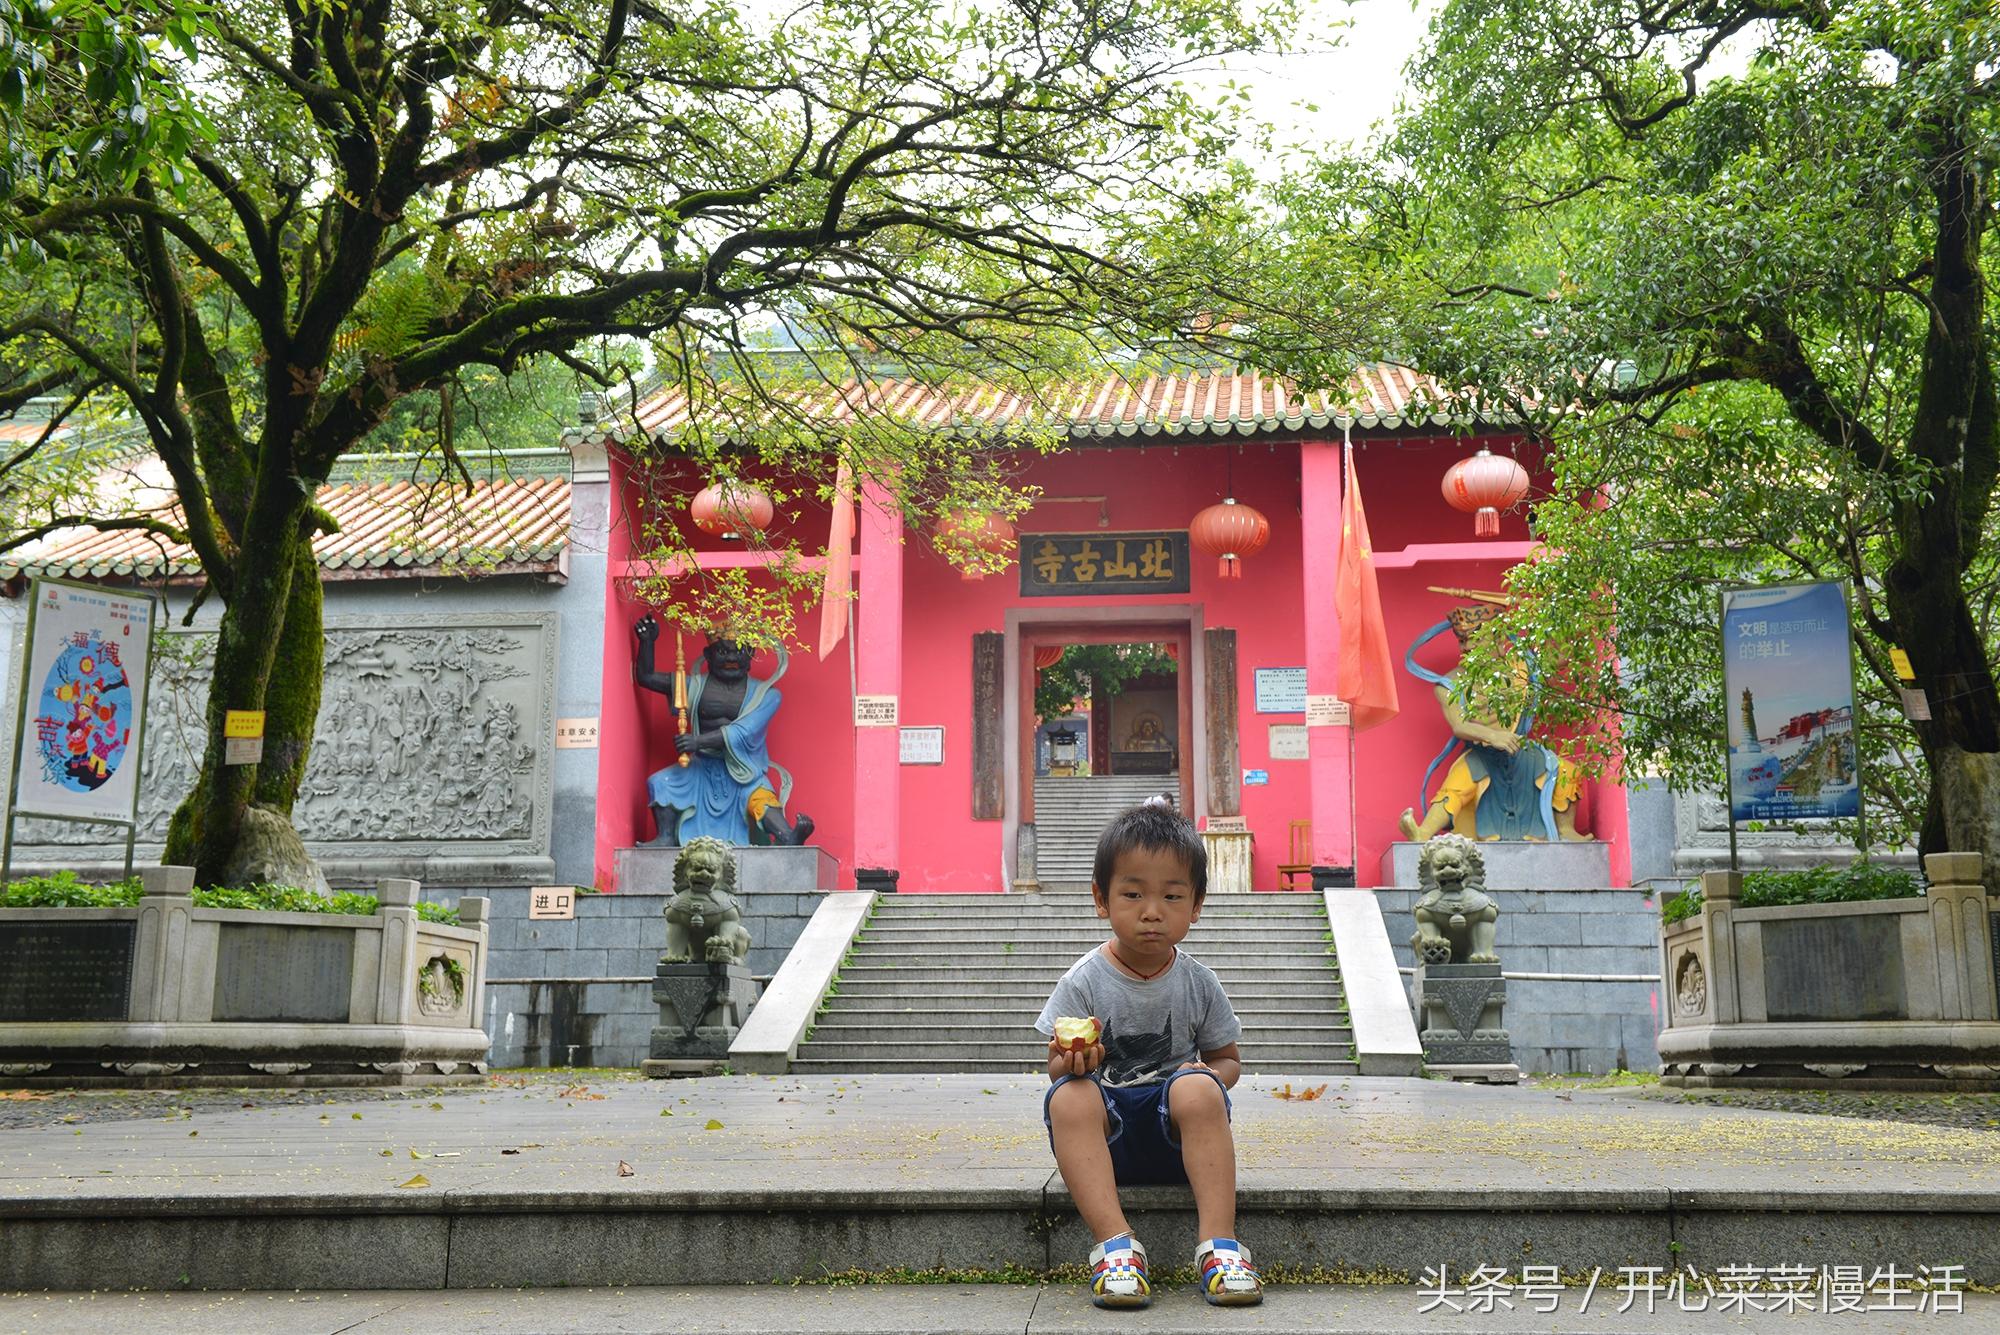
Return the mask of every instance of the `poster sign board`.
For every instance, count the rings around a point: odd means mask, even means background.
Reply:
[[[1724,589],[1721,595],[1731,821],[1787,821],[1860,817],[1861,807],[1848,608],[1843,584],[1827,582]]]
[[[1189,535],[1185,530],[1171,531],[1056,533],[1023,534],[1020,543],[1020,594],[1029,597],[1074,596],[1104,594],[1183,593],[1190,591]]]
[[[899,763],[909,765],[942,765],[944,758],[944,728],[940,726],[906,726],[899,730]]]
[[[1306,668],[1300,667],[1259,668],[1254,670],[1255,713],[1304,713],[1307,707]]]
[[[20,728],[16,738],[14,814],[130,825],[136,821],[142,736],[155,601],[149,594],[39,579],[34,583],[21,685]]]

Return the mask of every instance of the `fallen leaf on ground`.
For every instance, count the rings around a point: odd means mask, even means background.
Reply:
[[[433,1156],[420,1152],[413,1147],[410,1147],[408,1152],[411,1159],[416,1160],[420,1160],[428,1158]]]
[[[617,1175],[621,1177],[629,1177],[635,1175],[635,1169],[627,1162],[622,1160],[618,1162],[617,1171]]]
[[[499,1151],[503,1155],[516,1155],[522,1152],[518,1149],[512,1148],[506,1148]]]
[[[351,1120],[363,1120],[362,1114],[358,1112],[351,1113]]]
[[[431,1184],[423,1174],[417,1174],[407,1181],[399,1184],[399,1188],[428,1188]]]
[[[428,1106],[431,1111],[444,1111],[444,1104],[437,1102],[431,1102]]]
[[[1281,1089],[1273,1091],[1273,1097],[1286,1100],[1311,1101],[1319,1099],[1327,1088],[1326,1084],[1302,1088],[1295,1093],[1288,1081]]]
[[[711,1118],[705,1125],[704,1130],[717,1130],[724,1129],[724,1125],[720,1120]]]
[[[14,1091],[0,1091],[0,1100],[22,1101],[45,1100],[53,1096],[49,1093],[26,1090],[18,1090]]]
[[[386,1148],[380,1151],[380,1155],[384,1157],[393,1157],[393,1152],[389,1149]]]

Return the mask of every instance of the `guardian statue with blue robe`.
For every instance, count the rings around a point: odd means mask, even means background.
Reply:
[[[711,637],[703,652],[704,668],[685,679],[684,693],[689,724],[675,738],[677,762],[649,776],[648,795],[658,834],[646,847],[675,847],[704,836],[738,847],[752,844],[754,829],[762,842],[779,845],[803,845],[815,827],[805,814],[788,823],[784,810],[792,784],[790,773],[770,760],[766,732],[783,699],[775,684],[788,668],[788,655],[779,647],[777,670],[767,679],[749,675],[755,649],[724,633]],[[662,693],[676,703],[675,674],[656,671],[655,650],[661,627],[649,613],[637,622],[637,682],[641,687]]]
[[[1432,684],[1452,737],[1428,768],[1418,793],[1426,811],[1420,820],[1414,808],[1404,810],[1398,823],[1404,839],[1426,841],[1447,830],[1474,840],[1588,841],[1591,837],[1576,827],[1580,778],[1576,767],[1530,737],[1534,721],[1532,706],[1510,720],[1484,701],[1461,690],[1451,674],[1434,672],[1416,662],[1416,651],[1448,629],[1463,647],[1478,627],[1495,616],[1509,600],[1504,594],[1433,588],[1479,600],[1474,606],[1456,608],[1412,644],[1404,662],[1410,673]],[[1532,693],[1537,684],[1531,660],[1525,653],[1515,659],[1516,685]],[[1430,795],[1430,782],[1441,767],[1446,774],[1435,795]]]

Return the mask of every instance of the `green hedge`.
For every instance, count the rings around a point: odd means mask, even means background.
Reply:
[[[1876,864],[1859,862],[1845,866],[1825,866],[1789,871],[1757,871],[1744,874],[1741,906],[1747,908],[1868,901],[1922,896],[1924,888],[1913,873]],[[1681,895],[1663,901],[1663,924],[1672,925],[1695,915],[1703,902],[1699,882],[1690,882]]]
[[[339,892],[329,896],[280,885],[255,885],[237,888],[195,888],[192,899],[197,907],[251,910],[266,910],[371,916],[378,910],[377,896],[360,892]],[[0,908],[135,907],[143,891],[138,877],[107,884],[89,884],[67,870],[48,876],[26,878],[9,883],[0,897]],[[414,906],[421,921],[458,925],[458,909],[421,901]]]

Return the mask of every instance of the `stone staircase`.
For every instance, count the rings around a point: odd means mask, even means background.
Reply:
[[[1032,1024],[1061,974],[1082,954],[1108,937],[1087,892],[1052,892],[1035,895],[891,895],[883,897],[838,974],[834,989],[789,1069],[796,1073],[1018,1073],[1044,1070],[1047,1048]],[[1264,1075],[1320,1077],[1358,1074],[1347,1005],[1320,898],[1307,895],[1211,896],[1183,947],[1216,972],[1246,1028],[1241,1045],[1246,1071]]]
[[[1034,786],[1037,877],[1044,890],[1088,890],[1098,838],[1113,814],[1161,793],[1177,793],[1179,780],[1174,774],[1142,776],[1038,777]]]

